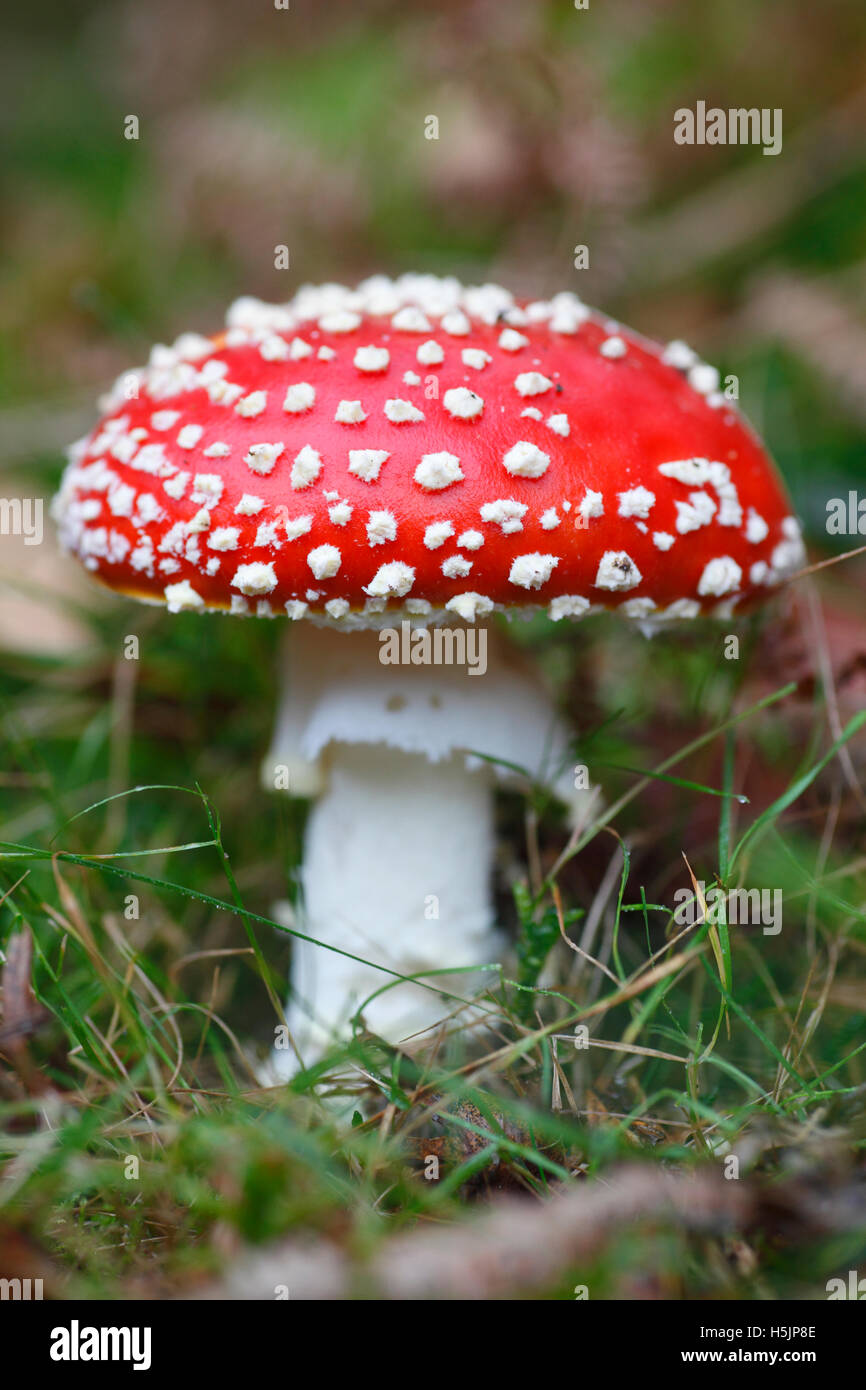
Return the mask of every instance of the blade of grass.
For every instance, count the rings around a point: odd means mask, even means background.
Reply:
[[[741,854],[757,835],[803,794],[837,753],[866,723],[866,711],[861,711],[850,720],[840,737],[814,766],[795,780],[780,797],[755,820],[742,836],[731,857],[729,868],[733,868]]]

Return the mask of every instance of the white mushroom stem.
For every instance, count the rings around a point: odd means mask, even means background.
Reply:
[[[306,934],[402,975],[496,962],[501,952],[501,940],[492,928],[491,871],[493,844],[491,779],[484,771],[468,772],[462,756],[431,764],[424,756],[376,745],[338,743],[329,750],[327,789],[313,806],[307,826],[302,877],[303,905],[300,923]],[[454,1005],[432,989],[398,983],[384,971],[298,940],[293,947],[292,996],[286,1021],[303,1059],[318,1055],[335,1036],[346,1035],[351,1014],[371,995],[387,987],[363,1008],[364,1021],[371,1030],[396,1043],[439,1023]],[[477,976],[432,974],[427,982],[465,997],[482,983]]]
[[[492,923],[492,796],[495,783],[515,780],[510,764],[520,764],[567,800],[576,801],[566,735],[538,678],[494,631],[484,632],[484,659],[473,676],[467,664],[385,664],[377,631],[340,632],[298,623],[289,636],[285,684],[273,744],[262,770],[265,786],[314,800],[307,827],[296,926],[307,935],[361,958],[367,965],[299,939],[294,940],[288,1025],[305,1065],[313,1063],[334,1039],[348,1036],[350,1019],[362,1004],[366,1026],[393,1042],[403,1042],[441,1022],[456,1006],[434,988],[470,998],[485,981],[481,974],[430,975],[429,986],[396,982],[376,965],[405,976],[488,964],[501,958],[502,942]],[[298,1067],[293,1050],[276,1050],[276,1074],[289,1074]]]

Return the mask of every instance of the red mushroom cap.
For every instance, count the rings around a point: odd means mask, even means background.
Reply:
[[[395,283],[378,277],[351,291],[335,285],[305,288],[285,307],[241,299],[229,310],[227,331],[212,338],[184,334],[172,348],[156,347],[148,367],[120,378],[99,424],[74,450],[55,507],[63,541],[97,577],[116,590],[178,610],[209,608],[313,618],[350,626],[447,609],[470,621],[497,610],[546,608],[552,617],[577,617],[597,606],[618,607],[637,620],[687,617],[756,598],[803,563],[801,536],[778,473],[756,437],[719,389],[718,373],[680,342],[663,349],[586,308],[571,294],[520,306],[498,286],[465,289],[454,281],[407,275]]]

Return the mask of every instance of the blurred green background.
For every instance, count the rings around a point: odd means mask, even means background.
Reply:
[[[567,287],[654,337],[684,336],[709,359],[740,376],[742,403],[777,455],[812,535],[824,539],[825,500],[861,478],[866,411],[866,83],[863,64],[866,10],[860,0],[724,0],[709,7],[682,0],[591,0],[587,10],[545,0],[385,0],[240,4],[233,0],[66,3],[6,12],[2,65],[2,279],[0,283],[0,399],[7,466],[55,476],[58,448],[90,425],[93,398],[111,378],[181,330],[218,327],[227,303],[241,292],[285,300],[299,283],[413,269],[502,281],[518,293],[542,295]],[[783,108],[784,146],[776,159],[753,147],[677,146],[672,113],[701,99],[709,105]],[[274,246],[289,247],[290,270],[274,270]],[[573,247],[589,247],[589,268],[575,270]],[[428,114],[439,119],[439,140],[424,139]],[[139,118],[139,139],[123,137],[128,115]]]

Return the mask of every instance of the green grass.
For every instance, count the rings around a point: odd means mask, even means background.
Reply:
[[[91,622],[92,645],[77,663],[9,661],[0,678],[3,746],[0,940],[7,960],[5,998],[24,1020],[20,1044],[7,1048],[0,1109],[0,1231],[26,1233],[50,1264],[53,1291],[92,1298],[188,1290],[225,1269],[240,1251],[288,1236],[335,1240],[361,1265],[398,1230],[460,1221],[492,1187],[526,1192],[529,1200],[615,1172],[626,1158],[676,1171],[722,1164],[729,1145],[742,1153],[741,1181],[782,1184],[804,1170],[862,1168],[864,878],[853,795],[840,774],[840,749],[862,760],[864,714],[831,738],[820,692],[806,705],[789,682],[759,692],[761,632],[745,630],[742,660],[723,662],[717,628],[657,638],[652,644],[601,619],[567,637],[541,621],[519,635],[562,674],[566,702],[587,732],[579,754],[606,793],[596,820],[575,840],[544,798],[502,803],[502,838],[526,863],[526,826],[536,835],[541,878],[499,902],[516,947],[481,998],[497,1034],[483,1043],[454,1023],[435,1049],[406,1058],[364,1032],[287,1087],[262,1089],[255,1075],[281,1016],[290,934],[272,919],[272,902],[288,895],[299,857],[304,806],[259,791],[256,768],[272,714],[273,623],[170,619],[120,602]],[[826,1278],[866,1257],[866,1230],[755,1250],[746,1276],[717,1240],[713,1261],[673,1224],[664,1242],[637,1226],[630,1256],[649,1239],[658,1280],[688,1296],[821,1296]],[[690,886],[681,853],[706,885],[779,887],[784,895],[783,932],[772,938],[753,928],[675,924],[673,889]],[[561,1272],[565,1291],[578,1275],[601,1296],[615,1296],[626,1276],[621,1232],[589,1269]],[[583,963],[559,940],[558,918],[578,942],[611,856],[618,856],[602,930]],[[440,1181],[425,1182],[420,1157],[433,1136],[445,1136]],[[33,1000],[28,1004],[17,964],[31,938]],[[584,1019],[594,1044],[579,1052],[568,1038]],[[123,638],[140,635],[141,660],[124,662]]]

